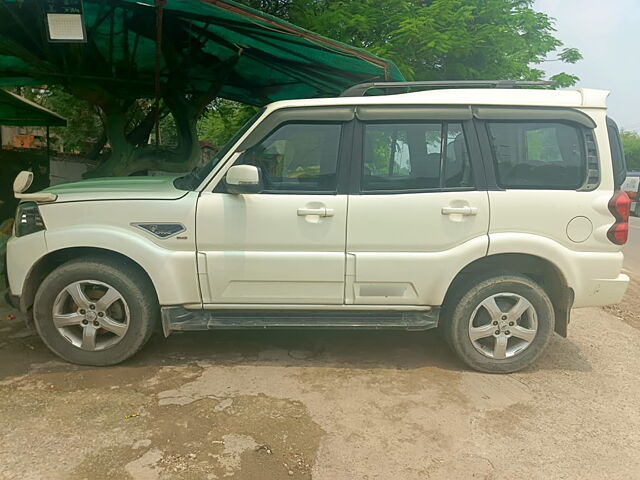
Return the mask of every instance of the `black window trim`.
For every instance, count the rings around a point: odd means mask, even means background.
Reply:
[[[624,149],[622,145],[619,129],[617,123],[611,117],[607,116],[606,119],[607,131],[607,135],[609,142],[609,147],[611,154],[612,165],[614,184],[614,189],[619,190],[626,179],[627,173],[626,159],[624,153]],[[621,177],[624,172],[624,178]]]
[[[355,107],[346,105],[347,106],[309,107],[288,107],[277,110],[268,114],[242,142],[236,149],[236,152],[242,152],[254,146],[266,138],[282,125],[289,123],[345,123],[355,119]]]
[[[448,121],[454,123],[459,123],[473,119],[473,113],[470,105],[434,105],[363,105],[357,106],[355,114],[357,119],[366,123],[379,121],[384,122],[395,121],[404,123],[430,121],[437,122]]]
[[[591,129],[596,128],[596,123],[592,118],[583,112],[572,108],[562,107],[511,106],[495,106],[477,105],[472,108],[474,118],[486,121],[511,121],[526,120],[530,122],[549,121],[554,120],[575,123]]]
[[[586,134],[590,133],[595,138],[592,128],[587,127],[584,123],[566,119],[559,115],[558,117],[536,118],[509,118],[480,120],[476,117],[475,123],[480,127],[476,129],[480,135],[480,141],[483,157],[487,159],[485,166],[487,171],[488,189],[494,191],[519,190],[585,191],[593,191],[600,185],[600,174],[599,161],[597,155],[597,145],[595,149],[595,163],[598,176],[597,182],[589,182],[592,172],[587,145],[589,141]],[[570,125],[578,131],[581,139],[580,146],[584,165],[583,176],[580,184],[576,187],[561,188],[544,185],[531,185],[515,187],[502,185],[499,180],[497,164],[497,157],[491,137],[489,123],[521,123],[540,124],[549,123]],[[551,112],[574,111],[570,109],[538,109],[542,112]],[[523,110],[515,108],[513,112],[520,112]],[[500,108],[504,111],[508,108]]]
[[[479,144],[477,142],[477,135],[474,122],[471,118],[467,120],[434,118],[430,115],[423,119],[409,119],[389,115],[390,118],[376,118],[376,120],[361,120],[356,117],[353,135],[353,158],[351,163],[350,180],[350,194],[357,195],[409,194],[424,193],[461,192],[479,191],[486,190],[485,170]],[[369,124],[441,124],[443,129],[452,123],[461,124],[469,158],[469,162],[473,172],[475,186],[469,187],[445,187],[418,189],[361,190],[361,186],[364,169],[364,153],[365,127]],[[439,181],[442,185],[444,171],[442,164],[446,150],[441,150],[441,167]],[[389,113],[397,113],[396,109]],[[445,141],[443,135],[440,140]]]

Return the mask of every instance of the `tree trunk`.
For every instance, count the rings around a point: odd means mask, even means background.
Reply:
[[[86,156],[91,159],[95,160],[99,158],[102,152],[102,151],[106,144],[108,139],[104,129],[100,137],[91,147],[86,153]]]
[[[128,166],[134,154],[134,147],[128,140],[125,134],[126,120],[126,112],[122,104],[116,101],[101,106],[104,114],[104,120],[105,130],[111,149],[111,153],[106,161],[94,170],[86,173],[84,177],[89,178],[108,176],[123,176],[128,174]]]
[[[154,124],[146,118],[136,131],[126,136],[125,130],[126,124],[126,112],[120,104],[114,105],[110,104],[102,107],[104,115],[106,133],[112,150],[106,161],[90,172],[85,173],[84,178],[90,178],[116,176],[127,176],[140,171],[157,170],[179,173],[189,172],[196,164],[200,157],[200,153],[196,130],[197,114],[190,108],[187,101],[176,102],[177,107],[174,113],[178,130],[179,144],[177,150],[164,149],[146,144],[136,145],[146,133],[146,137]]]
[[[139,133],[142,137],[153,124],[152,111],[127,137],[125,133],[126,123],[126,109],[131,105],[120,101],[100,98],[98,102],[104,113],[106,132],[112,151],[108,159],[96,169],[85,174],[86,178],[110,176],[126,176],[139,171],[158,170],[179,173],[185,173],[191,170],[199,163],[201,153],[197,133],[197,120],[203,110],[217,95],[239,58],[240,51],[238,55],[220,63],[218,76],[210,91],[187,98],[183,83],[182,70],[176,62],[173,70],[174,76],[169,81],[163,97],[165,103],[173,116],[177,131],[178,145],[175,150],[162,149],[157,146],[139,145]],[[173,48],[168,48],[167,60],[174,58]]]
[[[152,107],[142,121],[131,130],[127,135],[127,139],[135,146],[141,147],[147,145],[151,134],[155,125],[155,111]],[[167,114],[161,110],[160,115],[161,119]]]
[[[184,163],[190,165],[196,165],[200,157],[200,149],[197,134],[197,121],[200,111],[193,105],[188,102],[182,95],[178,93],[179,94],[167,95],[166,102],[173,116],[177,132],[178,144],[176,150],[176,154],[183,159]]]

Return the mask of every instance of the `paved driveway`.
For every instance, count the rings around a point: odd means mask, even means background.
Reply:
[[[513,375],[486,375],[465,370],[434,333],[386,332],[229,332],[174,335],[167,340],[156,339],[134,360],[114,368],[82,368],[58,361],[16,321],[0,321],[0,478],[95,479],[279,479],[283,478],[346,479],[638,479],[640,459],[640,331],[597,308],[575,312],[569,339],[555,338],[543,359],[532,369]],[[0,306],[2,320],[10,311]]]

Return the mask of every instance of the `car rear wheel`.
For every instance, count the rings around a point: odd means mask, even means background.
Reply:
[[[147,278],[136,268],[123,262],[103,259],[96,260],[84,258],[71,261],[57,268],[44,279],[37,292],[34,307],[34,319],[36,328],[44,342],[52,351],[67,361],[80,364],[101,366],[117,364],[133,356],[149,339],[158,321],[159,309],[154,291]]]
[[[457,293],[447,300],[443,325],[445,336],[456,353],[467,365],[476,370],[492,373],[505,373],[517,371],[533,363],[543,352],[550,340],[555,322],[553,306],[548,296],[541,286],[526,276],[516,275],[501,275],[475,280],[457,289]]]

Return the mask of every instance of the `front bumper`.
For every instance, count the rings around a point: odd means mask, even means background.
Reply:
[[[11,237],[7,243],[7,250],[6,267],[8,279],[8,285],[11,291],[14,296],[21,296],[24,292],[24,286],[30,272],[33,267],[47,252],[44,230],[21,237]]]
[[[11,291],[9,287],[9,282],[7,270],[7,252],[5,252],[4,257],[4,263],[0,265],[3,266],[0,276],[2,279],[6,289],[0,298],[4,298],[7,304],[14,308],[19,309],[19,297],[15,295],[12,295]]]

